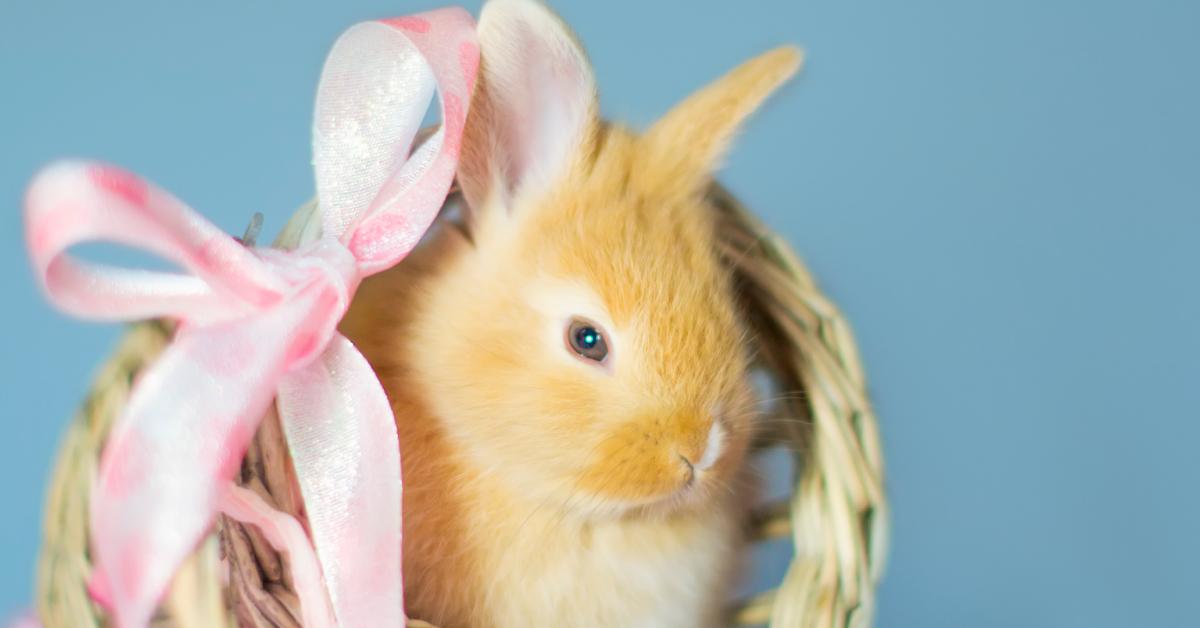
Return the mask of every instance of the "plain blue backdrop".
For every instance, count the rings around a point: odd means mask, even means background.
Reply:
[[[1200,625],[1200,505],[1200,377],[1200,2],[1176,1],[957,0],[716,2],[560,1],[554,4],[579,32],[594,61],[607,114],[643,126],[683,95],[750,55],[777,43],[798,42],[810,53],[807,69],[747,128],[722,178],[796,246],[856,326],[884,431],[894,512],[894,548],[881,596],[880,627],[1071,626],[1097,628]],[[338,33],[355,21],[428,9],[434,1],[310,2],[42,2],[5,2],[0,11],[0,244],[2,428],[0,446],[0,614],[29,600],[44,484],[59,435],[120,328],[70,321],[47,306],[31,281],[18,217],[22,188],[37,166],[57,156],[80,155],[115,161],[155,180],[230,231],[240,231],[252,211],[264,211],[269,234],[311,193],[309,128],[313,93],[323,56]]]

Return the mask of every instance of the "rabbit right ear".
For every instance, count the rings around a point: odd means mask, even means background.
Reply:
[[[590,64],[572,32],[563,21],[538,0],[489,0],[481,12],[478,28],[481,51],[481,65],[466,126],[459,166],[459,181],[473,213],[494,202],[509,208],[516,196],[545,188],[568,167],[582,143],[589,141],[598,125],[595,83]]]

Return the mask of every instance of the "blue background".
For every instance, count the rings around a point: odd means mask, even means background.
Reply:
[[[1200,508],[1196,504],[1200,437],[1200,246],[1200,2],[1036,0],[668,2],[557,1],[593,56],[607,114],[643,126],[683,95],[753,53],[786,41],[809,50],[809,67],[746,131],[723,174],[728,184],[796,246],[856,326],[884,429],[894,510],[894,551],[881,596],[880,627],[1053,626],[1110,627],[1200,625]],[[0,614],[29,600],[43,487],[59,434],[120,329],[70,320],[50,309],[36,291],[25,257],[18,210],[23,185],[36,167],[57,156],[82,155],[118,162],[155,180],[230,231],[240,232],[251,212],[265,211],[269,234],[310,194],[309,129],[312,96],[323,57],[337,33],[358,20],[414,12],[434,1],[134,3],[6,2],[0,10],[0,285],[6,296],[0,316],[6,336],[0,356],[4,435],[0,443]]]

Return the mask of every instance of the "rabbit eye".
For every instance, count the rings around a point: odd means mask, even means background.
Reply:
[[[608,349],[604,334],[595,324],[579,318],[571,320],[566,329],[566,343],[571,350],[579,356],[597,362],[602,362],[608,354]]]

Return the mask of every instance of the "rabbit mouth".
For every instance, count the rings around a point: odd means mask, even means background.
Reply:
[[[707,471],[697,471],[680,480],[676,486],[664,492],[636,500],[615,500],[609,499],[599,503],[593,502],[592,507],[576,512],[584,518],[595,521],[630,519],[658,519],[669,518],[705,510],[721,492],[714,489],[721,481],[710,477]]]
[[[666,517],[702,508],[707,502],[709,491],[705,490],[705,483],[694,478],[683,483],[674,491],[638,509],[643,515],[651,517]]]
[[[706,502],[706,497],[711,493],[706,487],[710,483],[706,481],[707,471],[699,470],[689,464],[686,476],[670,491],[651,498],[642,503],[636,505],[632,510],[649,515],[668,515],[700,507]]]

